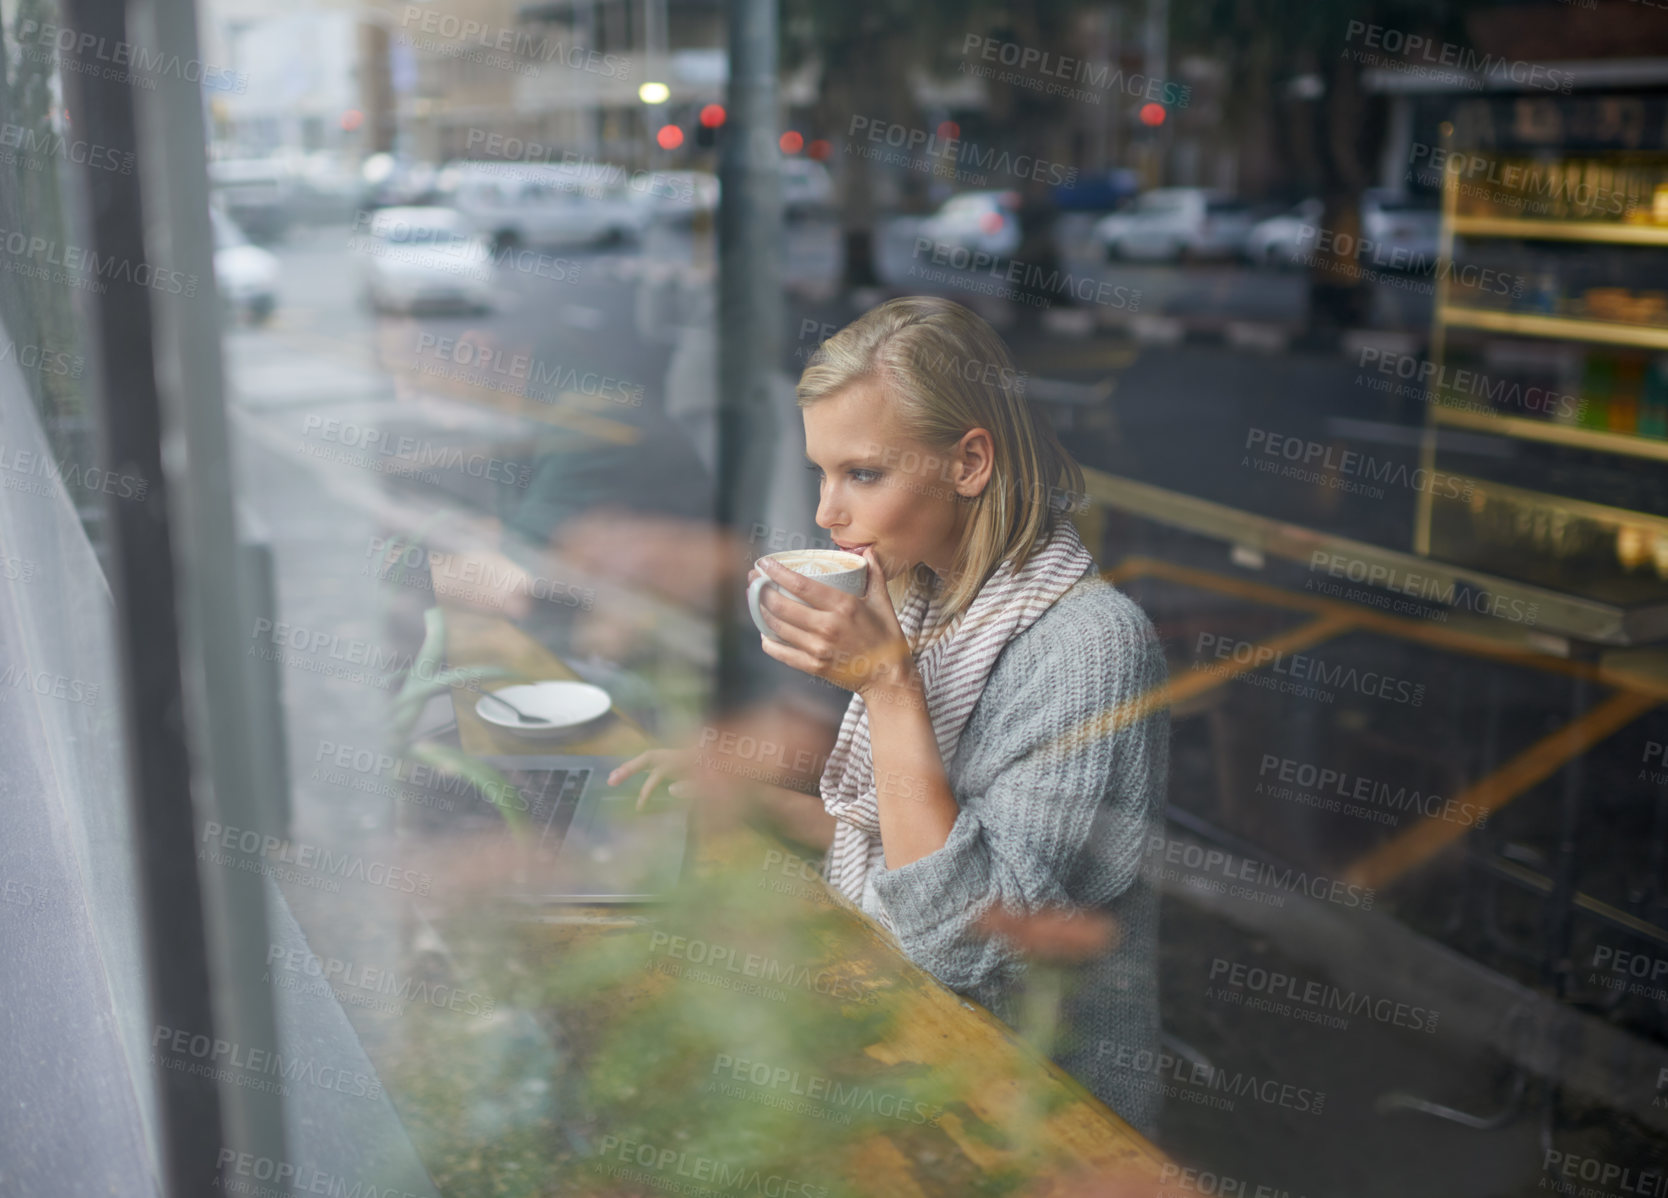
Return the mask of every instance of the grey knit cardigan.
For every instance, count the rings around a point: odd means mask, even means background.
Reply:
[[[969,720],[947,776],[961,810],[943,848],[900,868],[875,870],[866,900],[882,904],[904,952],[948,987],[979,1002],[1012,1025],[1028,967],[1003,941],[977,935],[972,926],[993,903],[1031,911],[1058,906],[1086,907],[1111,914],[1122,934],[1112,953],[1084,965],[1067,967],[1054,1059],[1137,1130],[1154,1134],[1160,1098],[1149,1079],[1113,1063],[1133,1052],[1158,1049],[1157,896],[1140,869],[1149,838],[1162,821],[1168,761],[1168,711],[1161,708],[1114,731],[1075,735],[1127,702],[1165,684],[1165,657],[1150,621],[1135,602],[1091,572],[1003,649]]]

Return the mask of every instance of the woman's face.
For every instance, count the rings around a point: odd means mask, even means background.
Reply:
[[[806,432],[806,456],[819,475],[820,498],[815,520],[839,547],[857,552],[872,546],[888,580],[897,578],[921,562],[943,577],[953,565],[965,515],[956,484],[965,465],[958,450],[947,455],[905,434],[880,383],[865,379],[802,409]]]

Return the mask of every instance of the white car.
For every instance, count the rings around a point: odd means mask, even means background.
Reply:
[[[835,206],[835,192],[833,178],[825,165],[815,159],[786,157],[780,160],[780,195],[784,216],[789,219],[825,214]]]
[[[279,262],[275,255],[250,243],[230,217],[216,207],[210,207],[211,223],[214,240],[214,273],[218,292],[230,313],[244,318],[254,325],[264,324],[276,309]]]
[[[450,209],[431,207],[395,207],[360,213],[348,246],[364,259],[364,292],[372,310],[413,312],[428,309],[489,311],[493,308],[493,254],[483,239],[474,235],[465,219]]]
[[[1440,206],[1437,198],[1411,195],[1395,189],[1373,188],[1363,192],[1360,205],[1360,223],[1363,245],[1360,260],[1364,267],[1381,270],[1422,272],[1434,269],[1438,251],[1440,228]]]
[[[451,205],[468,221],[473,231],[488,238],[496,248],[585,244],[619,244],[637,240],[645,233],[653,217],[650,208],[634,198],[629,186],[629,172],[603,165],[574,166],[510,163],[458,163],[442,171],[441,184]]]
[[[1359,244],[1354,255],[1364,267],[1380,270],[1420,272],[1434,267],[1440,230],[1440,212],[1437,199],[1411,196],[1396,190],[1375,188],[1363,191],[1359,209]],[[1260,222],[1252,228],[1245,241],[1245,258],[1257,264],[1274,266],[1307,265],[1315,251],[1324,221],[1324,203],[1313,196],[1286,213]]]
[[[426,205],[431,202],[437,175],[434,167],[428,163],[411,161],[386,152],[378,152],[366,158],[360,166],[360,206],[367,208]]]
[[[1277,267],[1294,266],[1307,263],[1315,248],[1324,207],[1322,200],[1312,197],[1302,201],[1287,212],[1256,223],[1247,235],[1244,250],[1246,258],[1254,264]]]
[[[716,212],[720,190],[717,176],[708,172],[687,170],[649,172],[633,177],[629,187],[639,203],[646,207],[654,219],[670,224],[688,224],[701,215],[711,215]]]
[[[278,158],[217,159],[207,163],[212,196],[215,204],[235,221],[244,235],[266,241],[281,240],[291,223],[296,191],[294,178],[288,163]]]
[[[657,219],[671,223],[687,223],[699,214],[711,215],[716,213],[721,193],[719,178],[710,172],[683,170],[679,171],[656,171],[647,176],[633,177],[630,187],[641,203],[645,204]],[[835,202],[833,179],[825,166],[814,160],[783,158],[780,163],[780,197],[784,215],[787,219],[824,214],[832,210]]]
[[[1177,187],[1156,189],[1137,196],[1128,207],[1103,218],[1094,225],[1091,236],[1101,246],[1107,259],[1175,260],[1181,258],[1219,258],[1239,255],[1251,225],[1248,206],[1224,193],[1205,188]]]
[[[922,222],[919,229],[920,235],[938,245],[959,248],[1000,258],[1016,253],[1021,241],[1018,214],[1020,196],[1014,191],[974,191],[951,197],[937,211]]]

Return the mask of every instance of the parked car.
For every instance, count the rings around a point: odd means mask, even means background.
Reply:
[[[1363,242],[1362,264],[1374,269],[1422,272],[1434,269],[1440,237],[1440,204],[1437,197],[1409,193],[1395,189],[1373,188],[1363,192],[1360,205],[1360,223]]]
[[[246,237],[261,241],[275,241],[282,238],[292,220],[296,186],[289,164],[275,158],[217,159],[208,163],[211,197],[234,222]]]
[[[825,214],[833,210],[835,203],[835,191],[832,177],[826,166],[814,159],[786,157],[780,160],[780,193],[784,216],[790,220]]]
[[[523,245],[620,244],[640,239],[653,219],[650,207],[635,200],[629,186],[629,173],[616,168],[537,164],[464,162],[448,166],[442,174],[443,197],[462,215],[474,231],[488,238],[496,249]]]
[[[364,209],[403,206],[426,206],[434,203],[437,184],[437,172],[431,164],[410,161],[385,152],[368,156],[361,164],[359,206]]]
[[[716,214],[721,192],[719,178],[709,171],[654,171],[647,187],[634,178],[630,187],[640,200],[645,199],[656,219],[673,223],[686,223],[699,214]],[[830,213],[835,205],[834,182],[826,167],[818,161],[784,158],[780,162],[780,194],[784,215],[789,220]]]
[[[1302,201],[1286,212],[1258,222],[1252,226],[1246,237],[1244,251],[1247,260],[1258,265],[1285,267],[1306,263],[1314,251],[1324,207],[1321,200],[1312,197]]]
[[[414,312],[422,309],[469,310],[484,311],[493,308],[493,255],[484,240],[474,234],[467,220],[451,209],[436,207],[398,207],[381,209],[370,215],[364,230],[356,233],[351,247],[364,258],[364,293],[372,310]]]
[[[1129,206],[1097,221],[1091,234],[1109,260],[1120,259],[1175,260],[1181,258],[1219,258],[1239,255],[1251,224],[1249,207],[1225,193],[1203,188],[1179,187],[1152,190],[1137,196]]]
[[[975,191],[953,196],[920,225],[920,235],[939,244],[1002,257],[1016,253],[1021,241],[1018,215],[1021,198],[1015,191]]]
[[[322,151],[299,157],[294,164],[295,193],[293,207],[295,219],[302,222],[337,224],[351,220],[362,194],[362,179],[359,171],[353,164],[334,154]]]
[[[1379,270],[1422,272],[1434,268],[1440,229],[1440,210],[1437,198],[1406,194],[1396,189],[1374,189],[1363,191],[1359,208],[1359,244],[1353,254],[1364,266]],[[1324,221],[1324,204],[1311,196],[1286,213],[1257,223],[1246,236],[1245,257],[1256,264],[1279,266],[1298,265],[1308,262],[1315,250]]]
[[[275,255],[250,243],[232,219],[221,209],[211,206],[210,213],[214,246],[213,263],[216,287],[229,315],[245,319],[254,326],[264,324],[276,310],[279,263]]]
[[[630,186],[635,199],[645,206],[655,220],[674,225],[691,223],[697,216],[716,213],[720,189],[717,176],[708,172],[688,170],[656,171],[633,179]]]

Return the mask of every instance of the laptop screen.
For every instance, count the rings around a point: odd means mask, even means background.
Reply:
[[[541,852],[552,854],[559,850],[580,800],[592,780],[593,768],[588,766],[539,768],[508,764],[513,758],[485,759],[496,767],[515,795],[504,792],[494,796],[499,801],[511,803],[526,814],[531,825],[538,829],[537,845]]]

